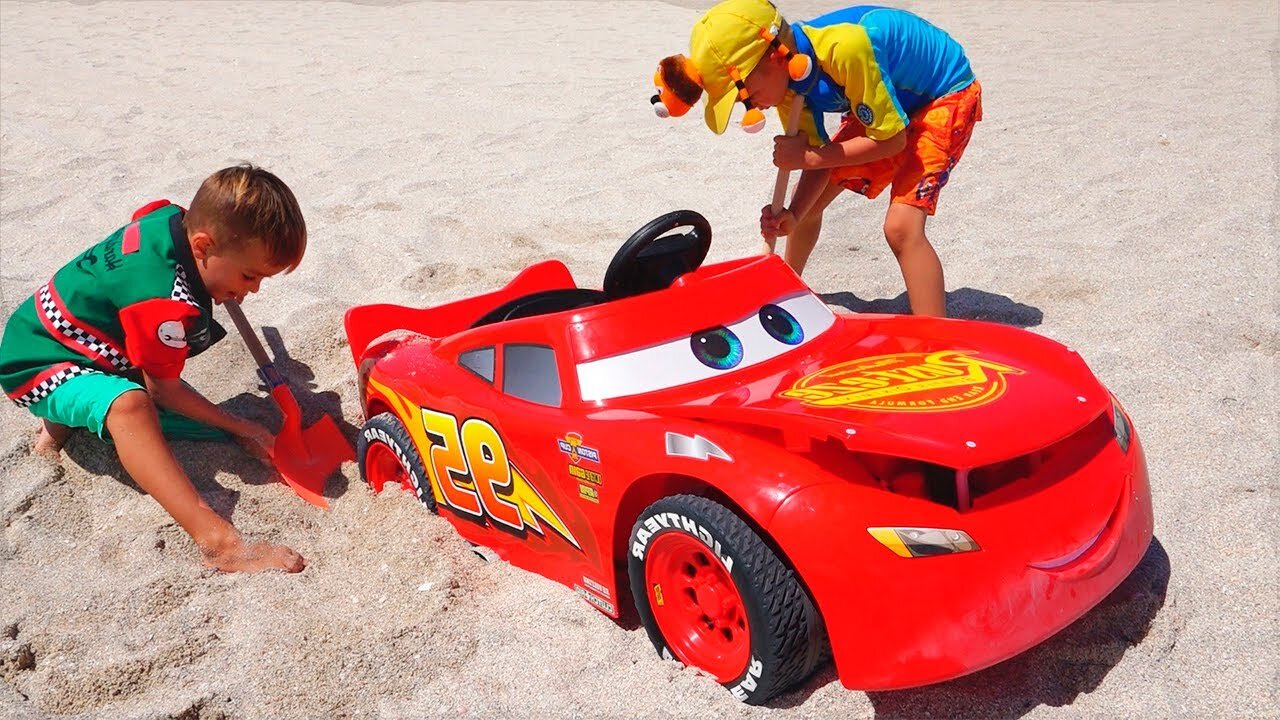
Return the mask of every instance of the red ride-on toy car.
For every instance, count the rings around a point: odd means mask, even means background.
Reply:
[[[945,680],[989,666],[1039,643],[1096,605],[1136,567],[1152,536],[1152,513],[1143,450],[1124,410],[1073,351],[1036,334],[998,324],[905,316],[835,314],[776,256],[750,257],[702,267],[712,232],[702,216],[684,210],[652,221],[625,243],[608,268],[601,290],[579,288],[561,262],[536,263],[498,290],[425,310],[376,304],[350,309],[345,320],[367,419],[357,447],[362,473],[374,489],[398,482],[450,521],[461,535],[523,568],[562,582],[612,618],[631,602],[660,654],[703,669],[745,702],[760,703],[803,680],[830,651],[843,685],[868,690],[902,688]]]

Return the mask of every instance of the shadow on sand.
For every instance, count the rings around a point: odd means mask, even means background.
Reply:
[[[1169,556],[1155,537],[1135,570],[1106,598],[1077,621],[1039,645],[997,665],[951,681],[907,690],[867,693],[878,719],[937,717],[988,718],[1014,720],[1042,705],[1057,707],[1069,705],[1081,694],[1094,691],[1126,652],[1144,639],[1155,617],[1164,604],[1171,570]],[[771,707],[792,707],[800,705],[819,688],[837,681],[833,665],[827,664],[800,688],[769,703]]]
[[[211,508],[230,519],[241,494],[216,482],[217,474],[224,472],[239,476],[246,484],[259,485],[281,482],[275,470],[247,454],[229,439],[204,441],[171,440],[170,444],[177,459]],[[308,427],[325,415],[332,417],[348,441],[357,436],[358,429],[343,419],[341,398],[336,391],[315,392],[315,374],[308,365],[291,357],[284,346],[279,331],[272,327],[263,327],[262,331],[277,369],[287,382],[302,412],[304,427]],[[63,450],[72,461],[94,474],[110,476],[139,492],[143,492],[122,468],[113,446],[85,432],[76,432]],[[279,430],[282,414],[264,384],[259,383],[259,393],[242,393],[219,403],[219,407],[234,415],[259,423],[272,430]],[[348,490],[348,481],[342,473],[336,471],[329,476],[322,494],[329,499],[341,497]]]
[[[1005,296],[971,288],[961,288],[946,294],[947,315],[952,318],[989,321],[1024,328],[1040,325],[1043,320],[1043,313],[1036,307],[1017,302]],[[840,291],[819,295],[826,303],[839,306],[856,313],[910,314],[910,306],[905,292],[892,299],[863,300],[851,292]]]
[[[263,485],[277,482],[276,471],[249,455],[231,440],[170,440],[170,446],[179,463],[208,505],[221,516],[230,519],[240,498],[241,492],[225,487],[215,479],[224,472],[241,478],[248,485]],[[146,494],[123,469],[113,445],[99,439],[90,432],[77,430],[69,439],[63,450],[65,457],[91,474],[111,477],[121,484],[141,494]]]

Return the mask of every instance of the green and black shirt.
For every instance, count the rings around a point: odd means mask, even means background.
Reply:
[[[0,385],[10,399],[23,408],[44,398],[62,383],[78,375],[99,372],[134,377],[141,371],[158,378],[178,378],[186,360],[221,339],[226,333],[212,319],[212,301],[201,280],[182,223],[183,209],[166,201],[156,201],[138,210],[128,223],[57,271],[52,278],[19,306],[6,325],[0,345]]]

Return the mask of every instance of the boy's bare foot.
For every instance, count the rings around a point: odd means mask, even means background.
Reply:
[[[71,432],[72,428],[65,425],[51,422],[43,419],[42,423],[32,450],[37,454],[52,457],[58,456]]]
[[[224,572],[257,572],[269,570],[280,570],[291,573],[299,572],[305,568],[305,560],[297,552],[286,546],[267,543],[250,543],[239,542],[220,552],[204,552],[205,565]]]

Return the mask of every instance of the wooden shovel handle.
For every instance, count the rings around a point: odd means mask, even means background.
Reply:
[[[232,300],[227,300],[222,303],[224,308],[230,316],[259,368],[272,364],[254,329],[249,323],[236,301]]]
[[[771,213],[776,217],[783,208],[790,175],[790,170],[779,169],[777,175],[771,207]],[[783,132],[788,136],[794,136],[798,130],[800,117],[804,102],[804,96],[796,92],[790,107],[789,118]]]

